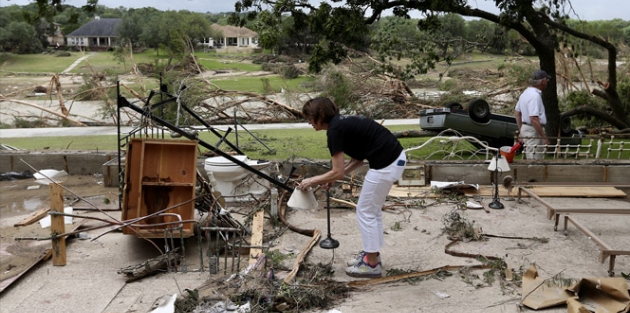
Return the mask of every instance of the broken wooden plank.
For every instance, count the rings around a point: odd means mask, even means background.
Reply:
[[[0,293],[1,293],[13,283],[18,280],[21,276],[28,272],[31,268],[35,267],[40,261],[49,259],[52,255],[52,249],[48,249],[48,250],[41,253],[41,254],[38,258],[34,259],[32,263],[26,268],[21,272],[9,278],[0,281]]]
[[[31,264],[27,266],[24,270],[12,277],[0,281],[0,294],[13,283],[26,273],[32,268],[41,262],[49,260],[52,256],[52,249],[47,249],[40,254],[40,256],[33,260]],[[88,220],[83,220],[72,227],[71,233],[75,231],[84,225]]]
[[[252,234],[250,242],[250,247],[251,245],[249,256],[250,254],[249,265],[256,263],[258,257],[262,254],[263,234],[264,214],[264,210],[259,210],[254,214],[252,228]]]
[[[300,252],[294,262],[293,268],[289,275],[284,279],[284,283],[289,284],[293,279],[296,275],[300,267],[300,265],[304,260],[307,254],[312,248],[319,240],[321,236],[321,232],[319,230],[315,229],[313,233],[313,237],[311,239],[304,248]]]
[[[28,226],[38,221],[44,217],[48,214],[49,208],[45,208],[32,213],[31,214],[21,221],[15,224],[14,223],[14,227]]]
[[[598,198],[602,197],[607,198],[622,198],[628,196],[624,192],[614,187],[584,186],[577,187],[555,186],[536,186],[532,189],[538,196],[545,197],[593,197]]]
[[[338,203],[343,204],[352,208],[356,209],[357,206],[358,205],[352,202],[343,200],[331,197],[330,200]]]

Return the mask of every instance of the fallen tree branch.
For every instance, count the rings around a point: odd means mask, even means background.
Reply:
[[[483,265],[448,265],[424,271],[391,276],[372,279],[368,280],[364,280],[352,281],[348,283],[348,286],[353,287],[371,286],[373,285],[397,281],[410,278],[421,277],[430,275],[438,273],[438,272],[458,270],[463,268],[476,269],[488,269],[492,267],[491,265],[481,264]]]
[[[300,252],[294,262],[293,268],[289,275],[282,281],[288,285],[293,279],[296,275],[300,267],[300,265],[304,260],[306,256],[311,250],[315,244],[319,241],[321,234],[319,230],[315,229],[313,235],[311,239],[304,248]]]
[[[53,75],[49,84],[48,93],[48,95],[50,98],[52,91],[53,84],[56,90],[57,97],[59,101],[59,106],[63,115],[67,117],[69,114],[69,110],[65,107],[64,102],[62,91],[61,84],[59,80],[59,76],[55,74],[56,75]]]
[[[281,222],[287,226],[291,230],[304,235],[312,237],[311,239],[303,249],[301,250],[296,259],[292,270],[289,274],[284,280],[284,283],[290,283],[298,272],[300,265],[304,260],[306,256],[310,251],[315,244],[319,241],[321,234],[319,230],[315,229],[311,230],[307,230],[301,229],[289,224],[286,220],[284,216],[286,212],[286,205],[280,205],[284,203],[284,198],[289,193],[285,190],[279,198],[278,200],[280,209],[278,216]]]
[[[117,271],[118,274],[124,274],[126,282],[131,282],[150,275],[158,271],[166,269],[172,261],[176,265],[178,265],[182,256],[179,252],[180,248],[178,247],[166,253],[154,258],[148,260],[140,264],[126,267]]]
[[[0,102],[12,102],[29,106],[33,107],[54,115],[67,120],[78,125],[79,126],[87,126],[81,122],[63,115],[54,111],[48,109],[33,103],[28,102],[15,99],[12,99],[0,98]]]

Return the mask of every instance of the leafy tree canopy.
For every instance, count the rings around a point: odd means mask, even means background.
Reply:
[[[326,62],[340,62],[347,54],[350,49],[366,49],[365,36],[367,32],[367,26],[381,19],[384,14],[390,10],[396,16],[409,19],[411,11],[420,13],[425,17],[418,22],[418,28],[431,31],[439,29],[445,18],[444,13],[454,13],[465,16],[476,17],[489,21],[506,29],[514,30],[532,46],[540,61],[540,67],[553,77],[551,82],[543,92],[543,96],[549,121],[546,127],[547,133],[553,136],[557,135],[560,128],[560,113],[557,93],[556,78],[555,52],[560,50],[562,43],[568,42],[572,38],[588,41],[606,49],[609,64],[608,69],[608,81],[605,89],[594,89],[593,94],[605,99],[610,107],[612,115],[584,107],[584,111],[608,122],[618,128],[630,128],[630,110],[622,102],[617,91],[617,50],[614,44],[602,37],[572,28],[567,23],[572,8],[570,0],[494,0],[495,4],[501,13],[496,14],[473,7],[474,2],[466,0],[334,0],[335,7],[324,1],[315,6],[306,0],[240,0],[235,3],[235,13],[230,19],[230,23],[237,25],[244,25],[248,19],[254,19],[263,12],[279,25],[285,13],[295,17],[294,29],[307,28],[320,39],[314,48],[309,61],[309,70],[319,71]],[[425,53],[424,57],[412,58],[413,67],[419,72],[426,71],[436,60],[435,56]],[[447,30],[442,26],[442,31],[458,31],[459,27]],[[382,51],[394,56],[396,50]],[[380,47],[394,47],[393,44]],[[384,42],[382,35],[379,42]]]

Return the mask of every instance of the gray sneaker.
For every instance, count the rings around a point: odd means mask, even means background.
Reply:
[[[352,266],[346,268],[346,274],[352,277],[367,278],[373,278],[382,276],[381,269],[381,264],[379,263],[374,267],[372,267],[366,263],[362,258],[359,262]]]
[[[347,266],[353,266],[359,262],[360,261],[365,259],[366,253],[365,251],[362,251],[355,255],[347,261]],[[381,263],[380,252],[377,256],[377,261],[379,264],[383,264]]]

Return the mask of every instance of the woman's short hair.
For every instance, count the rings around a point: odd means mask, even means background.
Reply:
[[[319,97],[308,100],[303,106],[302,111],[304,118],[308,120],[312,119],[314,123],[329,123],[334,116],[339,114],[339,110],[336,104],[331,100],[325,97]]]

